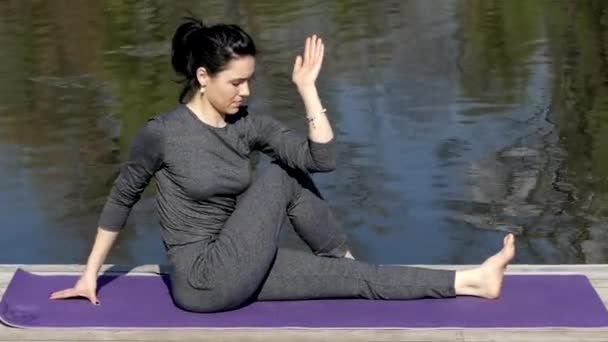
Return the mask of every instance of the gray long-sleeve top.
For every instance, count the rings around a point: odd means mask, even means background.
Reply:
[[[237,198],[251,183],[251,170],[250,155],[252,151],[258,150],[282,161],[291,167],[314,172],[325,172],[333,170],[335,166],[334,140],[327,143],[317,143],[298,135],[270,116],[249,114],[244,106],[238,114],[226,116],[227,126],[220,128],[211,126],[201,121],[184,105],[179,105],[176,109],[148,120],[137,134],[132,144],[128,160],[122,167],[119,175],[114,183],[99,220],[99,227],[108,230],[117,231],[123,228],[133,205],[137,202],[152,176],[156,177],[157,207],[160,216],[161,234],[166,248],[171,251],[172,247],[183,246],[203,240],[211,240],[221,229],[223,224],[235,209]]]

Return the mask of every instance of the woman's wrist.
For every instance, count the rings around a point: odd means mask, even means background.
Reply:
[[[322,116],[325,116],[327,110],[324,108],[323,107],[320,111],[313,113],[308,113],[307,112],[306,117],[309,122],[311,122]]]
[[[306,111],[307,117],[311,117],[316,115],[321,112],[322,112],[323,108],[316,87],[312,86],[308,86],[306,87],[298,87],[298,90],[302,98]]]
[[[317,95],[317,89],[315,84],[304,85],[300,85],[296,84],[296,87],[301,96],[311,96]]]
[[[85,268],[85,269],[82,274],[82,277],[88,279],[96,279],[98,275],[98,271],[96,271],[92,269]]]

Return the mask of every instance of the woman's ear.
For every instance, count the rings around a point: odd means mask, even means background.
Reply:
[[[207,71],[204,67],[199,67],[196,71],[196,76],[199,84],[203,89],[207,84],[209,79],[209,75]]]

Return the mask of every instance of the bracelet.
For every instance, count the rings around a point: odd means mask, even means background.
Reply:
[[[307,120],[310,122],[314,121],[317,118],[321,115],[323,115],[325,114],[327,110],[326,108],[322,108],[322,109],[317,115],[311,116],[307,116]]]

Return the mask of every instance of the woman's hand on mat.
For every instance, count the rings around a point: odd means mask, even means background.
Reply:
[[[62,299],[80,297],[84,297],[88,299],[92,304],[96,305],[100,304],[96,294],[97,282],[96,277],[82,275],[73,288],[66,289],[54,292],[50,295],[50,299]]]
[[[303,55],[298,55],[295,61],[292,76],[292,80],[298,88],[304,88],[314,86],[322,65],[324,53],[324,45],[321,39],[315,35],[306,38],[304,51]]]

